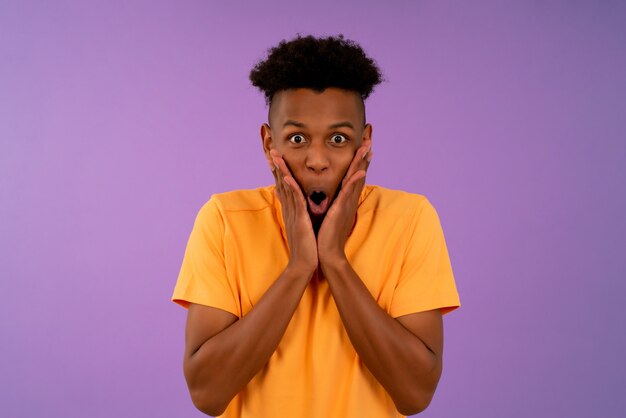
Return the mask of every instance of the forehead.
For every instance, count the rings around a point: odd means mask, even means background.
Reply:
[[[308,121],[312,123],[324,121],[350,120],[354,122],[356,126],[361,119],[361,99],[357,92],[332,87],[328,87],[322,93],[306,88],[302,88],[278,91],[274,96],[270,111],[270,123],[278,124],[279,129],[286,120]]]

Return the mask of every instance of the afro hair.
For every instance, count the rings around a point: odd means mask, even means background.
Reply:
[[[258,62],[250,73],[249,78],[253,85],[264,93],[266,105],[270,106],[274,95],[277,91],[298,88],[309,88],[320,93],[328,87],[333,87],[356,91],[361,97],[363,101],[370,95],[376,85],[384,80],[381,73],[374,60],[368,57],[359,45],[353,41],[345,39],[341,33],[336,37],[316,38],[310,35],[303,37],[299,34],[290,41],[283,40],[276,46],[269,49],[267,59]]]

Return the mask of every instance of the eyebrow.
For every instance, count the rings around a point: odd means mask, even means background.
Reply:
[[[348,121],[342,121],[330,125],[327,129],[334,129],[340,127],[348,127],[354,131],[354,127],[352,123]],[[288,120],[283,124],[283,128],[289,126],[294,126],[302,128],[306,128],[306,124],[292,120]]]

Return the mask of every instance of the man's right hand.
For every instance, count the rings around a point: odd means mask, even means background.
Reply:
[[[307,275],[310,279],[318,265],[317,243],[310,216],[309,216],[305,197],[279,152],[273,149],[269,151],[271,159],[270,163],[276,184],[275,190],[281,204],[290,253],[290,259],[287,267]]]

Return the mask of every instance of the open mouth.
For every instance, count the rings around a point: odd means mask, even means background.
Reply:
[[[329,198],[325,192],[321,191],[314,191],[309,194],[307,198],[309,205],[310,212],[315,215],[321,215],[325,213],[328,208],[329,204]]]

